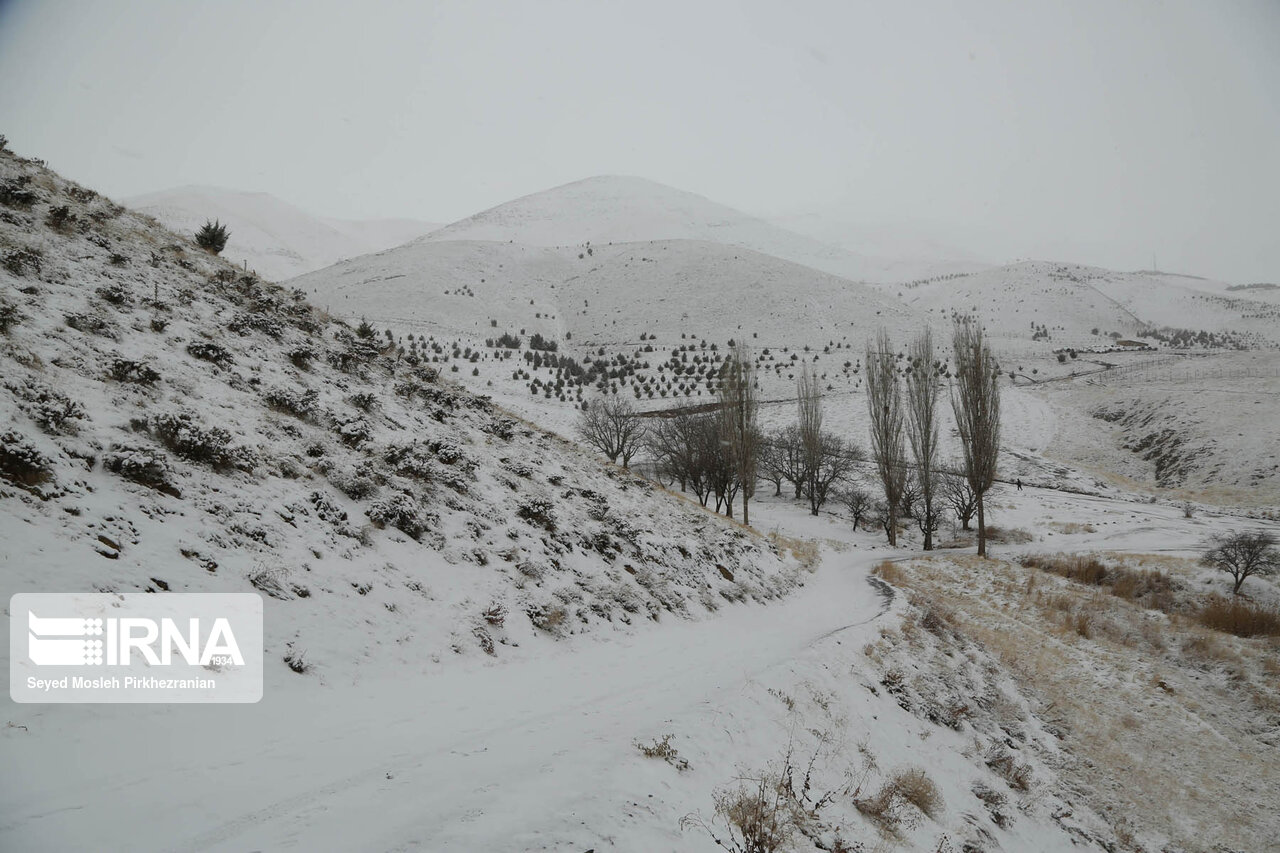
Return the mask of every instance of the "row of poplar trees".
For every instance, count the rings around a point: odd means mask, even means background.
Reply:
[[[931,332],[927,329],[911,340],[904,369],[900,371],[888,332],[882,329],[866,349],[866,378],[872,454],[889,515],[886,528],[890,545],[896,545],[897,511],[912,473],[918,487],[924,550],[933,549],[932,534],[941,511],[940,491],[941,473],[938,461],[939,401],[944,365],[937,359]],[[959,319],[953,329],[954,372],[950,400],[962,449],[961,474],[977,501],[978,555],[986,556],[985,496],[994,483],[999,449],[1000,419],[999,369],[981,326],[974,318]]]

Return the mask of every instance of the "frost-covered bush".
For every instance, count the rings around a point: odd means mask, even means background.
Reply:
[[[23,175],[15,178],[0,181],[0,204],[13,208],[28,209],[38,201],[39,197],[35,192],[28,188],[31,179],[29,175]]]
[[[20,486],[27,487],[34,487],[49,481],[52,477],[52,460],[44,454],[17,431],[11,430],[0,433],[0,477]]]
[[[263,393],[263,400],[272,408],[304,419],[311,416],[315,411],[318,400],[318,392],[313,389],[302,390],[278,386],[269,389]]]
[[[27,248],[10,250],[4,254],[2,264],[5,269],[15,276],[23,276],[30,272],[38,275],[43,270],[43,253],[37,248]]]
[[[334,419],[333,428],[335,432],[345,444],[351,447],[358,447],[368,441],[372,436],[372,426],[361,416],[339,416]]]
[[[481,428],[486,432],[505,441],[510,441],[514,436],[517,424],[513,419],[501,416],[494,416],[486,421]]]
[[[7,333],[12,326],[18,324],[23,319],[22,315],[14,305],[5,300],[0,299],[0,334]]]
[[[369,392],[358,392],[348,397],[348,402],[354,407],[365,412],[371,412],[379,407],[380,401],[377,395]]]
[[[296,367],[303,370],[309,369],[311,362],[316,358],[316,352],[312,347],[305,345],[300,345],[293,348],[289,351],[288,356],[291,362]]]
[[[210,362],[222,367],[231,364],[234,360],[230,352],[220,345],[209,342],[197,342],[187,346],[186,351],[194,358]]]
[[[504,462],[504,466],[508,471],[517,476],[526,479],[532,479],[534,472],[533,467],[523,461],[517,460],[509,460]]]
[[[472,473],[478,466],[478,461],[468,454],[458,442],[447,439],[434,439],[427,442],[427,446],[443,464],[452,466],[467,474]]]
[[[518,506],[516,512],[517,516],[532,524],[538,525],[551,532],[556,532],[556,522],[553,511],[553,505],[551,501],[543,498],[530,498]]]
[[[607,499],[602,495],[592,490],[584,489],[579,491],[580,496],[587,502],[587,507],[586,511],[589,518],[596,521],[602,521],[608,516],[610,508]]]
[[[397,475],[426,482],[436,481],[440,475],[439,466],[433,454],[426,448],[416,443],[402,445],[392,444],[384,451],[383,459]]]
[[[132,294],[126,286],[118,282],[111,282],[95,289],[95,293],[98,297],[113,305],[123,307],[131,305],[133,301]]]
[[[112,446],[104,458],[104,468],[128,480],[176,497],[182,496],[172,481],[173,474],[166,456],[156,449],[139,445],[117,444]]]
[[[147,422],[149,431],[169,450],[190,461],[207,464],[215,468],[235,468],[247,470],[252,469],[252,457],[246,449],[233,446],[231,433],[223,427],[207,427],[200,424],[189,413],[166,413],[153,416]]]
[[[123,358],[116,358],[111,362],[110,373],[113,379],[119,382],[146,385],[153,385],[161,378],[158,372],[145,363]]]
[[[283,335],[284,327],[278,317],[266,311],[239,311],[227,325],[228,330],[244,336],[254,330],[262,332],[273,338],[279,338]]]
[[[68,327],[84,333],[113,339],[117,337],[115,330],[105,318],[93,313],[70,313],[63,316]]]
[[[71,212],[69,206],[65,205],[50,207],[45,219],[45,224],[51,228],[58,230],[63,230],[69,228],[76,223],[77,219]]]
[[[375,496],[379,490],[378,482],[365,471],[353,471],[333,470],[328,473],[328,479],[338,490],[353,500],[364,500]]]
[[[74,434],[78,429],[78,422],[86,419],[87,415],[82,405],[48,385],[33,379],[29,379],[23,382],[18,381],[8,382],[5,386],[19,402],[21,407],[43,431],[53,434]]]
[[[389,526],[396,528],[418,541],[427,528],[426,520],[417,501],[412,495],[401,492],[373,504],[366,511],[366,515],[379,529]]]
[[[534,627],[552,634],[559,634],[565,625],[569,614],[564,607],[557,605],[542,603],[527,606],[525,612]]]

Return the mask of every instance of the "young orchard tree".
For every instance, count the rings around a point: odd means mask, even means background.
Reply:
[[[799,500],[803,496],[806,477],[805,466],[805,454],[799,426],[795,424],[789,424],[771,436],[770,441],[771,464],[775,466],[779,475],[793,487],[795,500]]]
[[[786,477],[784,471],[782,457],[782,445],[779,439],[779,432],[764,437],[759,450],[758,471],[760,478],[772,483],[775,487],[774,497],[780,497],[782,493],[782,484]]]
[[[684,410],[671,417],[659,419],[648,432],[646,444],[664,475],[680,484],[681,491],[692,489],[702,506],[706,506],[710,491],[710,460],[707,455],[707,447],[713,444],[706,436],[714,431],[714,419],[707,415],[700,415]]]
[[[1246,531],[1229,534],[1221,534],[1210,539],[1210,547],[1202,557],[1202,563],[1231,575],[1234,581],[1233,594],[1238,595],[1244,581],[1251,576],[1264,576],[1280,572],[1280,552],[1276,547],[1276,537],[1272,533],[1264,531]]]
[[[760,437],[757,425],[758,400],[755,385],[755,374],[749,346],[738,340],[722,371],[719,393],[720,436],[723,448],[734,470],[742,499],[742,522],[749,525],[749,500],[754,494],[757,461]]]
[[[215,255],[219,254],[225,247],[228,241],[230,233],[226,226],[216,220],[212,222],[208,221],[198,230],[195,236],[195,240],[200,247]]]
[[[807,470],[805,494],[809,502],[811,514],[817,516],[836,485],[848,479],[853,470],[855,463],[861,459],[861,454],[856,446],[829,432],[823,431],[818,436],[817,451]]]
[[[840,501],[848,511],[854,530],[858,530],[874,509],[875,500],[870,493],[858,486],[853,486],[840,495]]]
[[[973,317],[956,321],[953,338],[955,357],[955,383],[952,388],[951,400],[962,448],[964,475],[977,500],[978,542],[978,556],[986,556],[985,495],[994,482],[999,452],[1000,408],[999,369],[980,324]]]
[[[646,430],[644,422],[626,398],[617,396],[607,396],[588,404],[581,412],[578,423],[578,432],[586,442],[606,456],[611,462],[616,463],[620,460],[624,468],[628,467],[631,460],[645,442]]]
[[[869,341],[866,350],[866,379],[872,452],[884,495],[883,525],[886,531],[889,544],[896,546],[898,512],[907,477],[900,384],[888,331],[881,328],[875,341]]]
[[[918,493],[918,506],[915,513],[917,523],[923,535],[923,550],[933,550],[933,533],[937,528],[940,514],[938,510],[936,464],[938,437],[938,387],[931,330],[926,329],[909,346],[909,363],[906,376],[907,432],[915,464],[915,483]]]
[[[970,523],[977,511],[977,498],[962,470],[963,465],[955,464],[953,468],[942,473],[940,483],[942,499],[952,511],[964,530],[970,530]]]

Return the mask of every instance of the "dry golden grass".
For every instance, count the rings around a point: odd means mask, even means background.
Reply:
[[[1023,544],[1033,542],[1035,538],[1029,531],[1016,528],[1005,528],[988,524],[986,531],[988,541],[995,544]]]
[[[992,652],[1039,702],[1040,714],[1064,732],[1064,744],[1078,759],[1060,771],[1069,783],[1087,792],[1089,804],[1119,828],[1153,831],[1187,850],[1204,851],[1213,843],[1241,849],[1265,849],[1280,833],[1280,761],[1275,759],[1275,745],[1260,738],[1280,724],[1280,684],[1275,639],[1241,639],[1202,628],[1192,617],[1142,609],[1100,587],[1083,585],[1005,561],[946,555],[893,564],[895,584],[954,610],[957,629]]]
[[[895,585],[900,585],[904,577],[901,569],[893,561],[885,560],[873,568],[872,573],[888,583]]]
[[[1090,533],[1096,532],[1096,528],[1092,524],[1071,522],[1055,522],[1048,523],[1049,528],[1059,533],[1071,535],[1073,534]]]
[[[780,554],[789,551],[802,567],[811,570],[815,568],[820,559],[820,545],[817,541],[785,536],[775,531],[768,534],[768,538]]]
[[[1280,610],[1235,597],[1211,595],[1195,617],[1206,627],[1243,637],[1280,636]]]

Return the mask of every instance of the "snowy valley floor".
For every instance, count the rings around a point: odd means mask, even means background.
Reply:
[[[669,619],[629,634],[564,641],[534,660],[460,658],[404,680],[388,669],[343,685],[276,671],[260,704],[248,706],[6,706],[0,745],[7,771],[0,793],[0,848],[7,850],[712,850],[729,835],[713,804],[773,773],[793,776],[795,849],[932,851],[1118,849],[1171,842],[1170,850],[1265,850],[1259,839],[1276,838],[1277,747],[1226,732],[1247,708],[1213,660],[1186,671],[1096,642],[1049,633],[1025,599],[1027,568],[957,556],[907,560],[883,572],[904,587],[891,597],[871,572],[884,559],[919,558],[918,549],[889,549],[835,517],[811,518],[789,502],[765,500],[752,516],[759,530],[823,542],[822,559],[800,588],[778,603],[731,605],[696,621]],[[997,558],[1021,552],[1118,551],[1190,555],[1220,519],[1184,519],[1175,508],[1030,489],[996,499],[996,523],[1029,532],[1033,542],[994,548]],[[887,779],[918,767],[936,784],[937,802],[924,811],[899,797],[875,802]],[[1036,655],[1060,655],[1078,668],[1028,690],[1034,667],[1020,663]],[[1242,800],[1253,820],[1214,798],[1238,775],[1253,779]],[[1097,725],[1116,725],[1111,755],[1100,749]],[[1196,671],[1213,685],[1180,701]],[[668,735],[676,754],[643,755]],[[1201,735],[1214,739],[1180,758],[1180,750]],[[1077,690],[1069,710],[1051,698]],[[1111,804],[1110,825],[1094,809]],[[1078,693],[1093,671],[1092,695]],[[1164,728],[1174,740],[1157,750]]]

